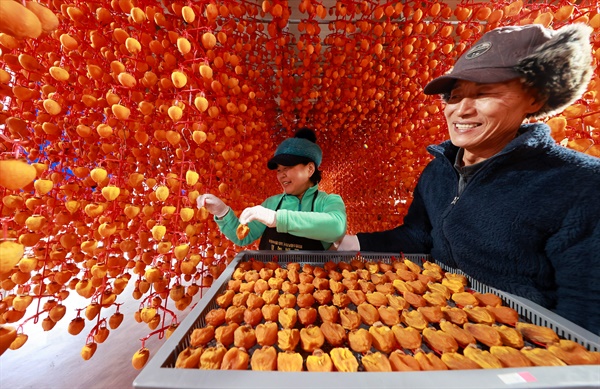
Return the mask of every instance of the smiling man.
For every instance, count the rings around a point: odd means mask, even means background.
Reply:
[[[452,144],[463,150],[462,161],[463,166],[473,165],[496,155],[509,143],[514,139],[521,124],[526,117],[538,111],[544,103],[536,98],[532,92],[526,89],[520,80],[516,79],[502,83],[482,84],[470,81],[458,80],[450,92],[444,111]]]
[[[550,128],[545,123],[526,123],[526,119],[547,117],[559,112],[581,97],[593,74],[589,27],[577,23],[554,31],[538,25],[503,27],[488,32],[470,49],[460,57],[450,72],[430,82],[424,89],[424,93],[442,95],[450,140],[428,148],[434,158],[423,172],[415,189],[412,203],[402,225],[393,230],[344,236],[337,250],[350,250],[416,253],[430,253],[435,259],[461,270],[483,283],[529,299],[600,335],[600,207],[600,159],[562,147],[550,135]]]

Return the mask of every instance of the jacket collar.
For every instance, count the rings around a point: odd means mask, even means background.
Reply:
[[[318,184],[308,188],[302,197],[302,199],[304,199],[310,197],[312,198],[313,194],[318,191]],[[284,192],[282,196],[283,197],[287,199],[289,198],[293,198],[297,200],[299,199],[296,196],[292,195],[288,195]]]

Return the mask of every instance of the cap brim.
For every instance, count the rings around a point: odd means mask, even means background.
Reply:
[[[303,163],[307,163],[313,161],[309,158],[290,154],[280,154],[275,156],[268,161],[267,164],[268,169],[273,170],[277,169],[277,165],[286,166],[294,166]]]
[[[431,95],[449,93],[457,80],[462,80],[485,84],[492,83],[502,82],[521,77],[522,75],[512,68],[486,68],[482,69],[469,69],[461,72],[451,73],[437,78],[428,83],[423,90],[424,94]]]

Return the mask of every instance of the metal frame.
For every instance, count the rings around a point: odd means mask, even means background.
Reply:
[[[295,373],[182,369],[175,369],[174,364],[178,354],[189,345],[189,335],[195,329],[204,325],[203,319],[206,312],[216,307],[215,298],[224,290],[238,263],[251,258],[261,261],[271,261],[275,255],[281,263],[294,262],[322,264],[328,261],[341,262],[354,258],[358,252],[324,252],[300,251],[292,252],[270,251],[243,251],[236,256],[194,309],[187,316],[177,329],[152,358],[133,382],[133,387],[146,389],[169,388],[185,389],[192,388],[270,388],[274,389],[289,388],[393,388],[462,388],[466,389],[517,388],[600,388],[600,366],[579,366],[512,368],[481,370],[375,373],[360,372],[354,373],[311,373],[307,372]],[[488,287],[467,276],[471,282],[471,287],[483,293],[492,292],[501,296],[508,304],[534,323],[551,327],[561,336],[579,342],[593,351],[600,351],[600,338],[588,331],[527,300]],[[392,253],[360,253],[367,260],[391,261]],[[421,259],[431,260],[427,255],[413,254],[403,256],[415,262]],[[446,270],[464,274],[460,271],[440,265]]]

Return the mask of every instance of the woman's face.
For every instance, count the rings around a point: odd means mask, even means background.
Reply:
[[[291,195],[300,196],[309,188],[313,185],[310,179],[315,170],[314,163],[311,162],[306,165],[300,164],[293,166],[286,166],[278,165],[276,172],[277,172],[277,178],[284,190],[286,194]]]
[[[465,150],[465,164],[471,164],[476,163],[491,157],[503,149],[515,136],[520,126],[527,115],[538,111],[543,102],[538,102],[531,93],[527,91],[519,80],[515,79],[507,82],[487,84],[481,84],[469,81],[459,80],[455,84],[445,107],[444,112],[448,125],[450,137],[453,144]]]

